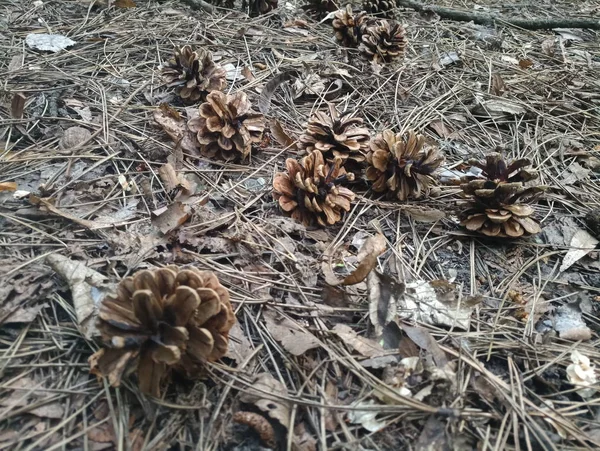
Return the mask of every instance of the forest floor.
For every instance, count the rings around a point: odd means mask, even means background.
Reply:
[[[600,40],[597,32],[583,29],[529,30],[449,21],[401,8],[395,12],[407,29],[408,45],[404,60],[377,68],[335,42],[330,23],[313,19],[292,3],[280,1],[279,9],[255,19],[238,10],[194,11],[180,1],[136,1],[137,8],[109,8],[93,1],[0,1],[0,448],[14,450],[99,449],[254,450],[268,447],[249,426],[233,422],[234,413],[249,411],[265,416],[274,429],[275,448],[302,450],[483,450],[598,449],[600,445],[600,394],[574,386],[567,372],[575,350],[594,363],[600,362],[599,334],[600,262],[596,239],[583,218],[600,205]],[[398,203],[380,198],[356,182],[357,198],[341,223],[327,228],[307,228],[284,215],[272,197],[272,179],[298,151],[279,143],[282,133],[296,141],[313,111],[325,110],[328,102],[362,117],[373,136],[386,128],[418,130],[446,154],[441,178],[451,180],[469,170],[468,162],[500,147],[508,158],[529,158],[547,189],[534,206],[542,233],[513,241],[490,240],[461,228],[457,219],[462,199],[457,183],[442,183],[431,198]],[[174,381],[158,400],[141,394],[132,375],[117,389],[89,374],[88,358],[99,346],[94,334],[95,310],[105,289],[138,269],[189,264],[215,272],[230,292],[237,319],[227,357],[207,367],[205,379]],[[175,144],[154,119],[160,104],[167,103],[185,118],[198,106],[183,106],[160,78],[159,66],[182,44],[207,48],[228,72],[227,92],[244,91],[257,106],[266,83],[278,74],[295,71],[299,78],[275,87],[265,113],[270,129],[248,162],[234,164],[211,160]],[[446,6],[523,17],[600,17],[599,3],[540,1],[503,5],[492,2],[446,2]],[[376,281],[346,287],[332,286],[332,278],[343,279],[359,264],[358,252],[368,238],[381,233],[387,249],[378,257]],[[32,32],[65,35],[76,43],[57,53],[35,50],[25,41]],[[395,303],[399,306],[385,335],[375,340],[369,309]],[[194,188],[185,201],[163,176],[167,163]],[[245,395],[258,384],[272,392],[254,403]],[[326,100],[309,92],[335,90]]]

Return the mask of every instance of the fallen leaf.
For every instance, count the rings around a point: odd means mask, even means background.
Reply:
[[[372,271],[367,278],[367,295],[369,302],[369,318],[375,329],[375,335],[380,337],[385,326],[396,318],[397,314],[397,309],[403,295],[405,288],[404,284],[389,276]]]
[[[499,74],[493,74],[491,78],[491,85],[490,90],[492,94],[497,96],[501,96],[505,93],[506,89],[506,88],[505,84],[502,78]]]
[[[325,261],[322,267],[327,283],[332,286],[343,285],[353,285],[364,281],[376,265],[378,256],[382,254],[387,249],[387,243],[385,237],[380,233],[366,239],[357,256],[359,263],[355,270],[341,281],[336,278],[328,263]]]
[[[151,220],[152,224],[155,226],[165,235],[177,229],[189,219],[191,215],[191,207],[179,201],[175,201],[164,209],[153,212],[155,216]]]
[[[227,63],[222,66],[224,70],[225,68],[226,74],[226,78],[227,80],[235,82],[235,81],[243,79],[244,77],[242,73],[242,68],[231,63]]]
[[[87,129],[82,127],[74,126],[67,129],[60,140],[59,143],[60,148],[64,150],[68,150],[79,147],[90,140],[92,136],[91,132]]]
[[[300,423],[295,426],[294,430],[294,434],[292,446],[292,451],[317,451],[317,441],[315,437],[309,433],[304,423]]]
[[[560,268],[560,272],[562,272],[569,268],[579,260],[595,249],[599,241],[585,230],[580,229],[575,232],[569,244],[569,249],[564,257],[563,262]]]
[[[29,307],[21,307],[15,311],[7,317],[2,321],[0,321],[3,325],[7,324],[16,323],[32,323],[42,310],[49,305],[45,303]]]
[[[589,341],[592,337],[592,332],[585,322],[582,317],[582,312],[578,304],[574,303],[567,303],[557,308],[554,316],[554,329],[562,339],[573,341]]]
[[[15,182],[0,182],[0,192],[7,191],[16,191],[17,189],[17,183]]]
[[[409,206],[404,206],[403,211],[409,215],[412,219],[418,222],[429,223],[436,222],[446,217],[446,215],[443,211],[435,209],[413,205]]]
[[[179,112],[174,108],[167,103],[163,102],[159,104],[159,108],[162,113],[164,113],[164,115],[169,117],[177,121],[179,121],[183,120],[183,119]]]
[[[512,101],[500,99],[493,99],[491,100],[483,101],[470,109],[475,116],[484,117],[499,118],[508,116],[525,114],[527,111],[524,107]]]
[[[166,163],[161,166],[158,170],[159,175],[164,185],[165,190],[168,192],[175,190],[179,185],[179,181],[177,173],[173,167],[170,163]]]
[[[90,339],[96,330],[95,324],[97,308],[101,301],[109,293],[110,288],[106,283],[106,277],[94,270],[87,267],[83,262],[72,260],[60,254],[51,254],[46,257],[46,263],[59,275],[68,283],[71,292],[71,296],[78,324],[81,328],[86,338]]]
[[[254,81],[255,79],[255,78],[250,67],[249,66],[245,66],[242,70],[241,72],[244,77],[250,82]]]
[[[11,103],[11,116],[16,119],[21,119],[23,116],[26,98],[23,93],[14,93]]]
[[[276,420],[287,429],[289,429],[290,410],[291,408],[290,402],[286,399],[282,399],[288,397],[288,392],[285,386],[268,373],[261,373],[256,375],[247,391],[240,394],[239,398],[241,402],[253,404],[261,410],[265,412],[272,418]]]
[[[33,33],[27,35],[25,41],[29,47],[37,50],[54,52],[55,53],[65,49],[76,44],[76,42],[62,35],[52,34],[37,34]]]
[[[301,328],[292,321],[284,317],[279,317],[275,311],[271,310],[265,310],[264,315],[266,322],[267,328],[273,337],[290,353],[295,356],[299,356],[303,354],[308,350],[316,348],[320,346],[320,341],[311,333]]]
[[[283,128],[280,122],[276,119],[272,119],[270,123],[270,129],[271,133],[277,142],[282,146],[291,150],[297,150],[296,142]]]
[[[359,424],[364,428],[370,432],[376,432],[382,429],[386,426],[386,423],[377,419],[379,413],[377,409],[364,410],[365,407],[373,407],[377,404],[372,399],[367,401],[355,402],[350,406],[355,410],[348,411],[347,417],[350,422],[355,424]]]
[[[544,40],[541,44],[541,48],[543,53],[551,57],[553,57],[555,53],[555,39],[556,38],[552,37]]]
[[[446,422],[441,421],[441,419],[434,415],[431,415],[426,422],[414,446],[414,451],[443,451],[452,449],[446,433]]]
[[[370,358],[384,354],[386,352],[379,343],[374,340],[359,336],[350,326],[343,324],[336,324],[332,330],[337,335],[347,344],[363,356]]]
[[[282,84],[295,78],[299,75],[299,71],[295,70],[290,70],[277,75],[267,82],[267,83],[261,92],[258,103],[259,109],[262,114],[267,114],[270,109],[271,101],[273,95],[276,89]]]
[[[64,402],[50,400],[57,395],[47,390],[47,387],[35,379],[28,377],[23,377],[6,384],[3,391],[6,392],[12,388],[12,393],[0,401],[0,405],[8,408],[6,412],[2,412],[3,416],[10,410],[17,408],[22,408],[24,412],[41,418],[60,419],[63,417],[65,411]]]
[[[115,0],[114,5],[117,8],[132,8],[137,6],[135,2],[132,0]]]
[[[252,354],[253,348],[250,342],[246,336],[239,323],[236,321],[229,332],[229,345],[226,357],[235,360],[238,365],[240,365],[247,360],[248,357]],[[246,367],[249,370],[251,370],[253,363],[249,361],[250,368]]]
[[[533,61],[529,59],[522,59],[520,60],[519,61],[519,65],[521,69],[525,69],[529,68],[533,66]]]
[[[199,145],[193,133],[188,130],[187,123],[183,118],[179,119],[174,118],[169,114],[159,108],[154,111],[153,116],[155,121],[175,143],[181,147],[181,149],[194,155],[198,154],[198,147]]]
[[[421,327],[413,327],[403,324],[401,324],[402,329],[412,341],[422,349],[429,352],[432,356],[436,365],[441,368],[445,367],[448,363],[447,357],[429,331]]]

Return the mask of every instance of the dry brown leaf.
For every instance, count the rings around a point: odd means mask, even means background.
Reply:
[[[198,144],[193,133],[190,132],[187,126],[187,122],[183,118],[179,119],[172,117],[170,112],[166,113],[161,109],[155,109],[153,116],[154,119],[169,136],[173,141],[181,147],[181,149],[194,155],[198,154]]]
[[[23,116],[26,98],[23,93],[15,93],[12,99],[11,104],[11,116],[15,119],[21,119]]]
[[[375,329],[375,335],[380,336],[383,331],[384,327],[396,318],[398,306],[404,293],[405,285],[391,277],[383,274],[380,274],[376,271],[372,271],[367,278],[367,295],[369,302],[369,317]]]
[[[261,92],[259,99],[258,104],[259,109],[262,114],[267,114],[270,109],[271,103],[271,99],[275,91],[280,85],[297,77],[299,73],[297,70],[289,70],[281,73],[272,78],[265,86]]]
[[[302,329],[292,321],[284,317],[279,317],[275,311],[271,310],[265,310],[264,315],[268,329],[272,336],[292,355],[299,356],[309,350],[320,346],[320,341],[311,333]]]
[[[0,192],[7,191],[16,191],[17,187],[17,183],[15,182],[0,182]]]
[[[77,321],[87,338],[90,338],[95,332],[96,307],[108,292],[110,287],[106,283],[106,277],[94,270],[87,267],[83,262],[72,260],[60,254],[54,254],[46,256],[46,263],[58,274],[66,280],[70,288],[76,315]]]
[[[414,220],[418,222],[429,223],[436,222],[444,218],[446,215],[443,211],[435,209],[413,205],[409,206],[405,206],[402,210],[406,213]]]
[[[165,116],[169,117],[177,121],[179,121],[183,120],[183,119],[179,112],[174,108],[167,103],[164,102],[159,104],[159,108],[161,112],[165,114]]]
[[[289,428],[290,411],[291,406],[289,401],[285,399],[288,395],[287,389],[282,383],[275,379],[268,373],[259,373],[253,380],[247,392],[241,393],[239,398],[241,402],[253,404],[261,410],[265,412],[272,418],[276,420],[287,429]]]
[[[443,368],[448,364],[448,360],[445,354],[442,350],[429,331],[421,327],[413,327],[402,324],[401,328],[413,342],[423,349],[431,354],[435,363],[439,368]]]
[[[245,67],[241,70],[241,74],[250,82],[254,81],[256,79],[255,78],[250,67],[248,66],[243,66]]]
[[[519,60],[519,65],[521,69],[526,69],[533,66],[533,61],[529,59],[523,59]]]
[[[270,123],[270,130],[272,135],[278,143],[282,146],[291,150],[296,150],[297,148],[296,141],[285,131],[280,123],[277,119],[273,119]]]
[[[164,185],[165,190],[168,192],[172,191],[180,185],[178,175],[174,168],[170,163],[165,163],[167,164],[162,165],[158,170],[159,175]]]
[[[332,330],[337,335],[348,345],[365,357],[373,357],[381,355],[385,353],[385,351],[379,343],[371,339],[359,336],[350,326],[343,324],[336,324]]]
[[[157,227],[162,233],[166,235],[179,227],[189,219],[191,215],[191,207],[179,201],[175,201],[167,207],[158,211],[153,212],[156,216],[153,217],[151,221],[153,225]]]
[[[248,357],[252,354],[253,347],[238,322],[236,322],[229,331],[229,348],[226,357],[233,359],[239,365],[246,361]],[[252,360],[246,367],[247,370],[251,371],[254,363]]]
[[[60,140],[59,143],[60,148],[64,150],[68,150],[76,148],[81,146],[91,140],[92,136],[91,132],[87,129],[82,127],[74,126],[67,129]]]
[[[317,440],[308,432],[304,423],[298,423],[294,429],[294,437],[292,445],[292,451],[317,451]]]
[[[17,408],[23,408],[26,413],[42,418],[58,419],[62,418],[65,412],[65,408],[61,401],[48,401],[57,395],[49,391],[46,387],[37,380],[29,377],[22,377],[11,382],[6,389],[11,388],[12,392],[7,396],[0,400],[0,405],[6,407],[11,410]],[[5,412],[0,412],[4,416]]]
[[[504,82],[502,78],[499,74],[493,74],[491,78],[491,89],[490,89],[492,94],[497,96],[501,96],[505,93],[506,89],[505,83]]]
[[[117,8],[132,8],[137,6],[135,2],[132,0],[115,0],[114,5]]]

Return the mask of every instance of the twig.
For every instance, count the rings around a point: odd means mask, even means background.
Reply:
[[[600,29],[600,20],[589,18],[562,18],[540,19],[508,18],[499,15],[458,10],[444,7],[426,5],[420,2],[413,0],[396,0],[396,5],[411,8],[419,12],[432,12],[438,15],[442,18],[458,21],[472,21],[477,24],[493,24],[497,22],[522,28],[531,30],[561,28],[579,28]]]

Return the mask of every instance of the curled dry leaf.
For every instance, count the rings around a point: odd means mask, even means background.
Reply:
[[[352,347],[355,351],[359,352],[362,356],[370,358],[382,355],[386,352],[379,343],[371,339],[359,336],[350,326],[343,324],[336,324],[332,331],[337,335],[347,344]]]
[[[277,142],[282,146],[291,150],[296,150],[297,148],[296,142],[283,128],[281,124],[277,119],[273,119],[270,123],[270,129],[271,133]]]
[[[288,395],[287,388],[280,382],[268,373],[260,373],[255,377],[247,391],[240,395],[240,401],[246,403],[253,404],[272,418],[276,420],[287,429],[289,429],[290,410],[291,408],[290,402],[286,399]]]
[[[155,121],[181,149],[194,155],[198,154],[198,146],[194,134],[189,129],[187,125],[187,121],[180,116],[178,112],[175,116],[169,109],[159,108],[154,111],[153,117]]]
[[[258,102],[258,106],[261,113],[267,114],[270,109],[272,97],[276,89],[282,84],[288,81],[295,79],[300,73],[296,70],[290,70],[277,75],[267,82],[267,83],[261,92],[260,97]]]
[[[359,264],[353,272],[342,280],[337,280],[330,267],[325,269],[325,265],[322,265],[327,282],[332,286],[341,285],[353,285],[364,281],[377,264],[377,258],[387,249],[387,243],[385,237],[380,233],[366,239],[357,256]]]
[[[271,310],[265,310],[264,315],[268,329],[272,336],[292,355],[299,356],[309,350],[319,346],[320,342],[313,334],[303,329],[292,321],[284,317],[278,317],[277,313]]]
[[[177,229],[189,219],[191,215],[191,207],[179,201],[175,201],[165,209],[155,212],[156,216],[152,218],[152,224],[158,228],[165,235]]]

